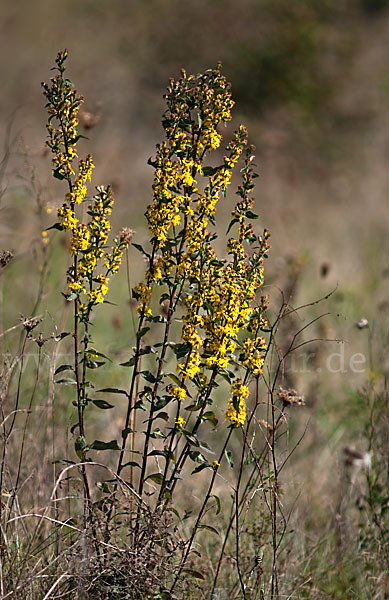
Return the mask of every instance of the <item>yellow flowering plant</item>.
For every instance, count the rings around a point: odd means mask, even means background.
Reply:
[[[269,311],[264,293],[264,263],[269,247],[269,233],[258,228],[252,201],[256,166],[245,126],[231,127],[234,102],[220,66],[196,75],[183,74],[169,83],[162,122],[164,137],[150,161],[154,177],[142,246],[126,228],[112,235],[113,194],[110,185],[90,189],[95,162],[83,149],[80,128],[89,129],[99,116],[81,111],[83,100],[67,76],[67,51],[58,53],[52,80],[43,86],[48,114],[47,139],[59,201],[47,197],[26,152],[21,155],[26,193],[12,190],[4,210],[14,216],[16,202],[24,214],[28,198],[36,203],[35,223],[17,219],[22,244],[16,248],[17,261],[8,249],[0,254],[2,332],[1,436],[3,445],[0,473],[1,597],[27,600],[56,598],[114,600],[173,600],[205,598],[275,599],[300,595],[312,598],[322,589],[325,596],[344,597],[352,582],[358,598],[376,597],[388,540],[386,514],[387,455],[383,452],[385,410],[385,353],[375,347],[374,312],[355,324],[366,338],[371,364],[363,392],[349,392],[356,421],[349,426],[348,437],[365,425],[367,450],[346,448],[339,482],[325,499],[323,516],[330,505],[342,510],[333,536],[318,512],[328,544],[312,551],[312,517],[306,522],[298,517],[310,498],[292,516],[300,494],[296,487],[296,475],[312,462],[312,436],[301,445],[311,417],[317,418],[320,464],[326,428],[331,435],[337,417],[319,409],[320,395],[330,398],[338,383],[329,376],[331,358],[319,344],[332,328],[328,311],[318,316],[315,307],[332,294],[308,304],[299,283],[304,263],[299,257],[284,262],[284,292],[277,286]],[[12,152],[11,122],[0,168],[4,199],[18,169]],[[369,589],[354,576],[374,557],[375,547],[381,552]],[[112,282],[124,292],[123,310],[108,309]],[[343,573],[362,543],[367,557],[344,580]],[[317,497],[323,476],[310,471],[308,484]],[[58,270],[63,274],[63,303],[49,292],[58,283]],[[342,538],[354,543],[338,570],[337,554],[345,549]],[[336,571],[330,587],[326,586],[330,571],[319,566],[330,564],[334,554]],[[354,519],[350,480],[358,492],[358,515]],[[98,343],[112,348],[116,363],[100,351]],[[30,312],[15,322],[21,300]],[[301,577],[315,562],[319,567],[315,577]],[[289,429],[294,410],[302,411],[301,421]],[[126,261],[127,282],[115,277]],[[28,248],[32,250],[25,270],[19,267]],[[25,300],[13,291],[29,287]],[[306,345],[314,341],[313,353],[305,354]],[[337,526],[349,514],[345,531]],[[316,331],[311,341],[307,330],[313,325]],[[352,414],[343,407],[339,418]],[[56,213],[54,225],[43,230]],[[53,331],[52,314],[59,317]],[[291,468],[291,455],[299,461]]]
[[[263,282],[263,259],[267,256],[269,232],[258,235],[250,222],[258,216],[252,212],[254,179],[253,147],[247,146],[247,130],[240,125],[226,145],[226,151],[217,168],[207,165],[209,154],[222,146],[222,126],[230,120],[234,103],[226,80],[218,67],[196,76],[184,72],[178,80],[171,80],[166,96],[167,109],[162,121],[166,139],[157,146],[156,158],[148,161],[154,167],[153,200],[145,212],[151,237],[148,249],[133,243],[148,263],[144,280],[133,288],[133,297],[138,300],[139,321],[134,352],[125,365],[132,368],[127,414],[117,472],[122,472],[131,413],[142,401],[142,408],[149,411],[141,457],[138,493],[141,498],[148,478],[160,486],[157,506],[168,506],[188,459],[194,461],[194,474],[207,467],[215,472],[221,462],[233,429],[245,425],[250,380],[261,374],[267,345],[261,333],[268,326],[264,313],[265,303],[256,297]],[[200,437],[203,422],[222,427],[211,407],[215,390],[224,380],[230,387],[230,398],[223,410],[229,431],[218,460],[209,462],[205,456],[208,446]],[[242,157],[242,181],[237,190],[238,198],[227,233],[225,256],[218,256],[214,247],[217,203],[226,195],[233,171]],[[150,442],[158,437],[164,446],[157,452],[165,461],[161,473],[149,472]],[[144,345],[143,340],[153,324],[162,328],[160,344]],[[170,420],[168,405],[174,414],[173,425],[165,431],[155,428],[156,418]],[[156,359],[154,370],[144,370],[141,357],[152,352]],[[179,342],[174,322],[178,319],[182,323]],[[156,308],[159,304],[164,306],[163,314]],[[186,411],[190,419],[181,417]],[[185,406],[186,397],[192,401]]]
[[[171,598],[187,562],[197,531],[203,527],[202,520],[217,477],[226,459],[232,466],[230,442],[235,430],[241,431],[244,439],[239,479],[243,469],[247,435],[258,404],[258,385],[268,348],[263,333],[271,331],[266,316],[267,300],[259,294],[264,281],[263,266],[269,247],[269,231],[258,232],[251,223],[259,217],[252,211],[255,173],[253,147],[247,145],[247,129],[240,124],[227,143],[223,141],[223,128],[232,118],[233,103],[229,85],[218,67],[197,75],[188,75],[184,70],[178,80],[171,80],[165,97],[167,106],[162,122],[165,138],[149,163],[154,169],[153,196],[146,215],[150,238],[145,247],[132,241],[132,231],[124,228],[109,245],[113,199],[111,187],[98,186],[92,199],[86,195],[94,164],[91,154],[78,160],[78,113],[83,99],[65,76],[66,51],[59,53],[56,60],[57,75],[44,88],[49,116],[47,143],[53,154],[53,175],[68,185],[54,228],[70,234],[69,252],[72,260],[67,272],[68,291],[64,295],[74,308],[74,365],[62,365],[56,372],[69,369],[74,372],[78,417],[75,450],[79,458],[84,487],[84,527],[92,526],[93,540],[98,540],[98,519],[94,515],[94,505],[85,466],[92,464],[89,453],[94,450],[119,450],[114,481],[100,483],[105,517],[103,543],[109,542],[120,516],[118,496],[126,477],[137,506],[130,516],[130,527],[135,547],[140,548],[147,537],[147,526],[142,524],[170,513],[177,488],[188,474],[194,475],[206,469],[209,475],[208,487],[180,559],[174,570],[167,598]],[[104,388],[101,392],[125,395],[128,408],[121,429],[121,439],[108,442],[87,440],[85,408],[105,401],[91,400],[89,370],[103,365],[108,357],[94,348],[90,332],[91,319],[98,305],[104,304],[111,278],[118,272],[124,253],[130,245],[142,254],[146,262],[145,276],[132,290],[132,298],[137,301],[137,324],[135,342],[130,357],[121,366],[131,369],[128,389]],[[226,232],[224,253],[217,252],[215,243],[219,232],[216,217],[217,204],[224,201],[235,170],[240,171],[241,179],[236,191],[238,197]],[[206,423],[217,432],[215,449],[209,446]],[[139,411],[146,412],[143,430],[139,426]],[[228,386],[228,397],[218,392]],[[213,152],[215,159],[211,167],[210,156]],[[255,386],[255,398],[249,398]]]
[[[53,153],[53,176],[66,182],[68,189],[63,204],[58,210],[58,222],[51,227],[71,234],[69,250],[72,257],[72,262],[67,272],[68,290],[64,297],[74,305],[74,364],[58,367],[57,373],[70,369],[74,372],[76,388],[76,398],[74,402],[78,411],[78,436],[75,443],[75,450],[81,461],[86,462],[88,450],[97,446],[96,441],[88,445],[86,439],[85,410],[90,401],[89,390],[88,369],[94,369],[104,364],[107,357],[94,349],[89,329],[93,311],[96,306],[103,303],[109,288],[109,280],[119,269],[123,255],[131,240],[132,232],[125,228],[115,237],[111,247],[107,246],[108,237],[111,230],[110,217],[114,201],[110,187],[98,186],[92,199],[87,196],[87,182],[91,180],[91,176],[94,165],[92,156],[88,155],[75,165],[77,157],[77,143],[83,136],[78,133],[78,113],[83,100],[69,79],[65,77],[66,61],[68,54],[66,50],[57,54],[55,70],[58,74],[51,79],[50,84],[42,83],[44,94],[47,100],[46,106],[49,117],[47,126],[48,134],[47,145]],[[90,510],[91,500],[85,465],[82,469],[84,484],[86,518]],[[78,206],[87,203],[87,222],[81,222],[81,212]]]

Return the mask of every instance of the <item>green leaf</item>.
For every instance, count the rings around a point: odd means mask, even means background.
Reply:
[[[97,357],[103,358],[111,362],[113,360],[106,355],[92,348],[87,348],[89,349],[85,350],[85,354],[92,354],[95,356],[92,358]]]
[[[147,454],[149,455],[147,456],[161,456],[166,457],[166,452],[162,450],[153,450]]]
[[[175,353],[177,357],[177,359],[179,359],[183,358],[188,355],[192,348],[191,344],[187,343],[184,343],[180,344],[171,344],[171,347]]]
[[[92,403],[99,408],[105,410],[110,409],[114,407],[115,406],[111,404],[104,400],[92,400]]]
[[[200,444],[198,440],[196,435],[193,435],[189,432],[185,430],[183,430],[183,433],[186,439],[189,443],[191,445],[193,445],[197,447],[200,447]]]
[[[204,575],[200,572],[193,569],[185,568],[181,570],[183,571],[181,572],[186,573],[197,579],[203,580],[205,579]]]
[[[72,334],[69,332],[62,332],[62,333],[55,337],[55,341],[59,342],[59,341]]]
[[[77,294],[76,293],[66,294],[62,292],[61,291],[62,296],[69,302],[70,302],[76,299],[77,298]]]
[[[202,172],[204,176],[208,177],[213,175],[217,173],[221,167],[220,166],[216,167],[214,167],[206,166],[202,168]]]
[[[158,166],[158,164],[155,160],[154,162],[150,156],[147,162],[147,164],[153,166],[155,168],[159,167]]]
[[[201,409],[202,407],[202,405],[200,404],[192,404],[188,406],[184,409],[190,412],[194,412]]]
[[[151,353],[156,354],[156,350],[154,346],[147,345],[140,349],[138,353],[138,357],[150,354]],[[129,367],[133,366],[135,363],[136,356],[132,356],[129,360],[125,362],[120,364],[120,366]]]
[[[158,411],[165,407],[172,399],[170,396],[161,396],[155,405],[154,408],[155,411]]]
[[[181,386],[181,381],[175,373],[171,372],[166,372],[168,373],[164,373],[164,376],[168,377],[173,381],[179,386]]]
[[[128,461],[130,462],[126,462],[123,466],[122,464],[122,468],[129,466],[136,467],[137,467],[141,468],[139,464],[134,461]]]
[[[45,231],[48,231],[54,229],[61,231],[63,231],[63,228],[61,224],[60,223],[56,223],[51,226],[45,229]]]
[[[257,214],[252,212],[253,211],[248,210],[246,213],[246,217],[250,219],[254,220],[259,218],[259,214],[258,216]]]
[[[121,389],[115,388],[104,388],[96,391],[98,392],[96,393],[102,393],[106,392],[107,393],[111,393],[122,394],[128,397],[128,395],[127,391]]]
[[[83,451],[85,451],[87,447],[85,438],[84,436],[80,436],[76,438],[74,446],[77,455],[81,460],[83,456]]]
[[[166,323],[166,318],[160,315],[156,315],[156,316],[147,317],[147,320],[151,322],[160,323]]]
[[[200,448],[204,450],[209,453],[214,455],[215,453],[216,452],[212,451],[208,444],[205,442],[203,441],[199,443]]]
[[[66,365],[62,365],[56,369],[54,375],[56,375],[66,370],[73,370],[73,367],[74,366],[65,364]]]
[[[127,437],[129,434],[134,433],[137,431],[130,427],[123,429],[121,432],[122,437]]]
[[[150,479],[154,482],[159,485],[161,485],[163,481],[163,474],[161,473],[154,473],[146,478],[146,482],[149,478]]]
[[[237,218],[233,218],[235,219],[232,219],[227,229],[226,234],[228,234],[233,225],[239,221]]]
[[[150,255],[145,251],[141,245],[133,242],[132,243],[131,245],[135,248],[145,256],[148,258],[150,258]]]
[[[205,529],[214,533],[218,535],[220,535],[220,534],[217,529],[212,526],[204,524],[202,524],[198,526],[198,529]]]
[[[145,371],[141,371],[140,374],[144,379],[150,383],[154,383],[156,382],[156,378],[155,377],[150,371],[146,370]]]
[[[150,435],[151,438],[156,439],[162,439],[166,438],[166,436],[158,427],[157,429],[153,431]]]
[[[210,422],[214,427],[216,427],[218,423],[218,420],[214,412],[210,411],[208,411],[203,414],[202,420]]]
[[[65,378],[67,379],[63,379],[56,381],[57,384],[68,385],[76,385],[77,382],[76,381],[69,378]]]
[[[160,412],[159,414],[154,417],[154,422],[157,419],[161,418],[162,419],[166,422],[169,420],[169,416],[167,412]]]
[[[165,292],[163,293],[162,293],[159,300],[159,304],[161,304],[167,300],[170,300],[170,294],[169,294]],[[193,254],[192,257],[193,259]]]
[[[214,494],[212,494],[211,493],[210,498],[214,498],[216,502],[217,507],[216,514],[217,516],[220,512],[221,508],[221,504],[220,500],[218,496]]]
[[[109,442],[104,442],[99,440],[95,440],[89,447],[90,450],[100,450],[98,451],[107,450],[121,450],[121,447],[117,441],[118,440],[113,440]]]
[[[133,355],[129,360],[123,363],[120,363],[120,366],[125,367],[130,367],[134,365],[135,363],[135,358]]]
[[[228,462],[231,468],[233,468],[234,465],[232,456],[232,452],[229,450],[225,450],[225,455]]]
[[[139,331],[138,331],[136,335],[137,339],[138,340],[142,338],[150,329],[150,327],[144,327]]]
[[[206,468],[209,468],[210,466],[211,465],[207,462],[203,463],[202,463],[195,467],[195,468],[192,472],[192,474],[198,473],[199,472]]]
[[[60,180],[64,180],[65,178],[65,176],[60,172],[59,168],[52,170],[52,175],[56,178]]]
[[[86,364],[87,368],[92,369],[96,369],[106,364],[105,362],[101,361],[96,361],[86,360]]]

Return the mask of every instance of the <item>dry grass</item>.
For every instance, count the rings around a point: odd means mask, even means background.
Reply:
[[[58,459],[74,460],[72,426],[76,419],[66,388],[57,402],[52,375],[72,346],[51,338],[42,346],[40,363],[38,342],[29,340],[24,348],[19,313],[41,315],[43,338],[66,329],[69,319],[65,305],[59,297],[68,260],[65,248],[55,239],[48,247],[42,244],[41,231],[53,221],[44,209],[62,203],[62,189],[46,177],[48,158],[43,153],[45,117],[37,82],[46,78],[52,56],[62,44],[72,50],[72,77],[81,83],[88,101],[85,109],[101,118],[85,131],[99,167],[95,180],[110,180],[115,187],[119,211],[116,220],[137,230],[139,241],[146,237],[142,214],[148,201],[152,174],[146,163],[160,134],[156,129],[162,107],[161,94],[168,78],[183,66],[197,71],[224,59],[225,69],[249,83],[252,76],[238,52],[246,43],[246,33],[254,39],[273,22],[268,14],[263,26],[256,5],[248,0],[240,11],[232,1],[209,12],[207,2],[181,8],[175,2],[170,17],[160,1],[149,7],[113,4],[113,8],[67,1],[48,11],[46,2],[5,3],[0,49],[13,59],[1,63],[3,90],[1,103],[3,160],[0,167],[1,226],[2,251],[12,251],[14,257],[0,272],[1,345],[3,357],[1,392],[3,431],[10,432],[3,468],[2,523],[2,594],[4,598],[157,598],[171,580],[183,554],[182,540],[191,535],[187,520],[172,538],[172,523],[143,517],[144,539],[161,540],[161,546],[133,548],[128,542],[134,523],[119,521],[108,543],[104,538],[104,506],[95,506],[99,551],[83,535],[81,487],[70,469],[57,490],[63,500],[53,502],[53,489],[64,465],[52,465]],[[240,82],[236,84],[249,117],[251,140],[257,146],[261,176],[257,204],[262,221],[274,234],[266,281],[274,317],[283,298],[291,309],[333,292],[326,302],[289,315],[280,324],[277,350],[284,353],[295,333],[321,314],[330,312],[301,336],[301,341],[319,340],[296,351],[285,363],[278,383],[305,396],[305,406],[288,416],[279,442],[278,459],[284,466],[278,479],[285,531],[279,551],[279,598],[382,600],[389,597],[387,520],[389,455],[388,360],[387,121],[388,87],[386,64],[387,12],[368,20],[353,3],[353,10],[329,26],[327,44],[333,35],[335,59],[345,57],[335,80],[335,93],[312,117],[292,102],[282,102],[273,107],[246,100]],[[104,378],[104,386],[124,387],[126,375],[117,365],[125,360],[134,334],[124,274],[112,290],[116,306],[107,307],[105,320],[96,323],[95,339],[115,360]],[[256,552],[262,553],[264,578],[271,572],[270,521],[265,505],[253,504],[264,487],[258,484],[252,491],[242,523],[241,569],[248,583],[247,598],[259,597],[262,573],[253,569]],[[203,530],[190,566],[204,575],[207,583],[189,577],[177,592],[178,598],[207,598],[216,567],[219,543],[212,532]],[[239,598],[234,539],[227,546],[214,598]],[[91,424],[96,439],[115,439],[126,410],[118,399],[114,417],[95,417]],[[226,493],[222,480],[215,487],[226,509],[208,516],[225,533],[234,485]],[[205,482],[200,473],[182,494],[177,510],[199,502]],[[269,417],[265,409],[258,417],[255,441],[267,441]],[[367,359],[360,373],[350,369],[350,358],[359,352]],[[131,498],[124,483],[119,501],[125,518]],[[91,465],[93,484],[104,479],[105,468]],[[132,284],[142,271],[131,254]],[[339,366],[344,349],[345,371],[330,372],[327,364]],[[219,215],[227,221],[230,208],[227,200]],[[370,327],[360,330],[354,323],[365,317]],[[99,489],[93,486],[93,501],[102,502]],[[235,463],[239,454],[239,444],[232,447]],[[39,363],[39,383],[33,389]],[[11,490],[18,477],[17,495]]]

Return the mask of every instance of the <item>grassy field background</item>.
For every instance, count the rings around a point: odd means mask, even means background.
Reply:
[[[389,242],[388,179],[389,135],[389,75],[387,67],[387,42],[389,38],[389,4],[384,0],[343,0],[337,3],[296,0],[197,1],[101,2],[67,0],[57,3],[40,0],[2,1],[0,20],[0,152],[1,250],[11,250],[15,258],[1,273],[1,331],[17,325],[20,314],[30,315],[39,297],[36,313],[44,316],[42,331],[48,335],[68,322],[63,299],[68,253],[56,232],[49,232],[50,244],[42,246],[41,231],[52,224],[56,208],[63,203],[63,185],[50,177],[50,158],[44,150],[46,113],[39,82],[48,80],[55,55],[60,48],[69,48],[68,74],[85,98],[84,109],[99,117],[94,127],[83,131],[88,137],[79,149],[93,154],[95,160],[94,183],[112,183],[115,195],[114,228],[132,227],[139,243],[148,238],[144,212],[151,199],[152,169],[146,164],[162,136],[160,121],[164,106],[163,95],[170,77],[178,77],[181,67],[193,73],[222,63],[236,102],[234,119],[226,131],[226,138],[241,121],[249,128],[249,141],[256,146],[257,166],[256,211],[272,235],[270,257],[265,266],[266,290],[274,316],[283,292],[291,306],[306,305],[333,292],[325,302],[309,307],[285,325],[283,340],[320,314],[329,313],[310,328],[304,339],[328,338],[303,349],[283,378],[305,396],[307,406],[291,417],[285,453],[302,437],[282,476],[285,510],[292,513],[280,568],[286,591],[282,598],[364,599],[389,597],[388,542],[375,540],[373,503],[364,513],[357,504],[366,493],[366,472],[354,469],[349,487],[345,488],[344,447],[371,453],[377,481],[387,483],[389,422],[388,403]],[[104,320],[95,320],[95,343],[113,356],[114,364],[102,376],[105,387],[125,385],[127,374],[117,365],[126,359],[134,336],[126,276],[123,270],[112,289]],[[43,484],[37,500],[28,484],[28,502],[43,502],[45,476],[39,470],[43,452],[48,465],[53,432],[47,435],[47,380],[34,410],[30,441],[35,449],[24,466],[23,477],[31,475]],[[60,401],[52,407],[57,425],[55,454],[71,456],[69,427],[73,421],[72,407]],[[114,438],[121,422],[120,408],[111,419],[94,417],[95,438]],[[135,285],[144,269],[134,249],[130,252],[130,285]],[[1,337],[3,357],[16,354],[19,338],[13,334]],[[234,199],[230,197],[218,208],[220,221],[228,222]],[[389,493],[382,488],[375,510],[386,516]],[[350,358],[360,352],[366,360],[357,372],[350,367]],[[338,518],[344,519],[345,540],[338,542]],[[359,330],[355,324],[364,317],[370,326]],[[49,341],[46,368],[49,373],[51,345]],[[209,557],[212,564],[212,544],[205,541]]]

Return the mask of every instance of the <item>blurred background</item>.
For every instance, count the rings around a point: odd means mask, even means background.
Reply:
[[[176,77],[184,67],[188,72],[198,72],[222,62],[236,102],[232,127],[242,122],[249,128],[250,142],[256,146],[259,180],[256,197],[262,225],[271,230],[273,250],[268,265],[268,282],[277,280],[288,259],[302,261],[312,294],[318,291],[321,264],[327,263],[325,289],[338,286],[338,294],[355,293],[350,308],[350,320],[365,315],[372,305],[371,288],[387,269],[388,189],[387,164],[389,149],[388,119],[389,85],[387,54],[389,35],[389,2],[385,0],[294,0],[243,0],[238,5],[234,0],[196,1],[103,2],[67,0],[55,3],[44,0],[14,2],[3,0],[0,23],[0,66],[2,89],[0,100],[0,136],[7,159],[1,170],[2,191],[19,186],[19,202],[2,202],[1,241],[21,253],[30,251],[24,229],[25,220],[30,227],[32,215],[23,209],[29,201],[23,191],[23,179],[28,179],[23,160],[34,170],[45,202],[55,206],[62,203],[62,186],[50,180],[50,157],[44,154],[46,116],[39,82],[47,81],[58,49],[69,48],[68,74],[85,98],[86,126],[96,125],[81,132],[90,137],[84,148],[95,156],[94,185],[111,182],[115,189],[118,220],[141,233],[145,226],[143,214],[151,196],[152,168],[146,164],[162,134],[160,121],[164,106],[163,95],[170,77]]]
[[[170,77],[178,77],[182,68],[195,73],[222,63],[236,102],[233,121],[226,130],[226,139],[241,121],[249,128],[249,142],[256,146],[258,173],[255,211],[260,214],[259,228],[267,227],[272,232],[272,249],[266,265],[266,290],[275,308],[284,294],[292,306],[310,303],[334,291],[327,301],[285,326],[284,339],[322,313],[330,314],[314,325],[308,337],[343,340],[344,369],[339,358],[327,363],[330,353],[339,353],[340,344],[315,346],[308,362],[293,363],[288,382],[306,395],[307,407],[297,429],[310,425],[303,444],[296,454],[296,475],[291,486],[302,487],[306,500],[317,511],[311,516],[326,524],[329,509],[334,510],[343,446],[349,443],[364,452],[368,447],[366,434],[371,412],[360,388],[377,383],[388,372],[389,260],[388,160],[389,156],[389,0],[245,0],[149,1],[43,0],[2,0],[0,15],[0,146],[1,248],[13,251],[15,258],[3,277],[2,327],[12,327],[22,313],[31,315],[43,280],[39,312],[45,312],[47,333],[59,322],[68,256],[56,232],[49,232],[50,244],[42,244],[41,231],[55,221],[55,208],[63,204],[64,186],[50,177],[51,160],[44,147],[46,116],[40,82],[48,80],[58,49],[69,49],[68,75],[85,98],[80,131],[90,139],[83,141],[79,156],[91,151],[95,160],[94,185],[112,183],[116,196],[114,227],[128,226],[137,231],[137,242],[147,238],[144,212],[151,199],[153,169],[146,164],[162,137],[163,96]],[[132,329],[124,272],[113,288],[107,322],[96,324],[96,336],[104,346],[127,358]],[[218,219],[228,222],[234,196],[232,189],[229,199],[219,205]],[[358,372],[349,368],[349,359],[358,352],[366,359]],[[141,269],[134,267],[131,284],[135,284]],[[110,386],[119,375],[117,368],[112,367]],[[335,495],[325,502],[322,497],[333,489]],[[363,317],[370,326],[355,327]],[[309,476],[300,466],[309,465]]]

